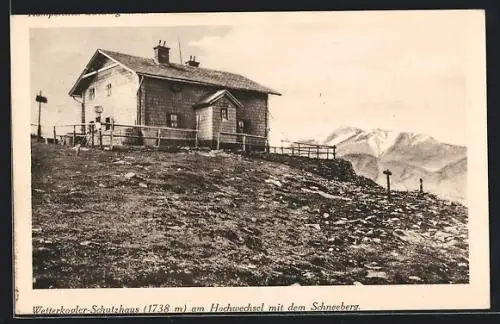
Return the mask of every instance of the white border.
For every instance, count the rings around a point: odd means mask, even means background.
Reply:
[[[14,217],[15,279],[16,297],[15,314],[32,314],[32,305],[87,307],[94,304],[111,306],[140,307],[150,303],[209,307],[213,303],[239,305],[251,303],[256,305],[297,304],[310,305],[314,300],[331,304],[359,304],[362,310],[421,310],[486,309],[490,307],[489,286],[489,258],[487,164],[485,40],[484,10],[464,10],[464,22],[468,27],[467,83],[466,87],[468,152],[468,182],[470,245],[470,284],[450,285],[348,286],[217,288],[91,289],[76,289],[32,290],[31,241],[31,219],[30,130],[29,119],[31,98],[29,83],[29,27],[55,28],[68,27],[124,26],[210,25],[305,23],[327,23],[336,19],[331,15],[346,14],[361,14],[384,15],[388,12],[342,12],[246,13],[148,14],[95,15],[41,17],[11,16],[12,104],[12,121]],[[409,12],[397,12],[405,15]]]

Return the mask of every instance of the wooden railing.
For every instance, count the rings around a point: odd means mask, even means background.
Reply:
[[[127,138],[143,141],[148,141],[149,146],[154,146],[159,147],[162,140],[176,140],[186,142],[198,148],[198,130],[194,129],[176,128],[156,126],[117,124],[113,122],[107,123],[100,123],[101,127],[94,123],[84,123],[56,125],[51,126],[52,130],[52,140],[54,144],[58,144],[58,138],[71,138],[71,144],[76,144],[78,139],[83,144],[93,147],[98,145],[102,150],[105,146],[104,139],[108,142],[107,144],[112,150],[117,138]],[[31,124],[31,126],[39,126],[36,124]]]
[[[240,147],[242,151],[252,150],[254,146],[263,149],[267,153],[287,155],[321,159],[336,159],[336,146],[323,145],[300,142],[295,142],[282,140],[282,146],[270,146],[267,137],[242,133],[222,132],[222,131],[218,133],[217,140],[217,150],[221,149],[221,144],[232,144],[236,147]],[[259,143],[249,143],[249,139],[257,139]],[[224,135],[232,137],[232,140],[222,139]]]
[[[287,155],[294,156],[299,156],[311,158],[324,159],[336,159],[336,146],[323,145],[307,143],[303,142],[297,142],[282,140],[282,146],[272,146],[268,147],[268,152],[270,153]],[[289,145],[285,145],[286,142]]]
[[[222,143],[229,144],[233,144],[237,146],[241,146],[242,151],[247,151],[248,144],[259,147],[264,147],[264,148],[268,147],[268,141],[267,137],[243,133],[222,132],[222,131],[218,133],[217,140],[217,150],[219,150]],[[234,137],[234,140],[220,140],[223,135]],[[248,139],[258,139],[258,143],[248,143]]]
[[[159,147],[162,140],[173,141],[179,141],[187,143],[191,146],[198,148],[199,141],[197,129],[174,128],[161,126],[134,125],[118,124],[112,123],[100,123],[101,127],[98,129],[95,123],[86,123],[59,125],[51,126],[52,130],[52,140],[54,144],[58,144],[58,135],[62,140],[70,138],[73,146],[79,141],[81,144],[93,147],[97,146],[103,149],[107,145],[111,150],[115,144],[115,138],[126,138],[140,140],[139,145],[143,145]],[[241,148],[242,151],[257,149],[269,153],[312,158],[317,158],[336,159],[336,146],[332,146],[282,140],[282,146],[270,146],[267,137],[256,135],[243,133],[221,132],[217,133],[217,150],[221,149],[221,144],[232,145],[233,148]],[[132,134],[117,130],[122,129],[133,130]],[[31,124],[32,128],[34,126],[38,127],[38,124]],[[229,135],[229,139],[221,137]],[[60,130],[66,128],[66,132]]]

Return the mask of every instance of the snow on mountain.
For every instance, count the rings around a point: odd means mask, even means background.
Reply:
[[[330,146],[336,145],[361,133],[363,133],[363,130],[354,127],[350,127],[346,126],[348,127],[342,127],[338,129],[334,132],[327,136],[323,143],[325,145],[332,145]]]
[[[400,133],[393,131],[378,129],[374,129],[370,131],[364,131],[358,128],[350,127],[342,127],[330,134],[323,143],[326,145],[335,145],[339,147],[340,151],[344,154],[367,154],[379,157],[394,144]]]
[[[380,129],[364,130],[353,127],[342,127],[331,133],[322,143],[329,145],[336,145],[338,156],[351,162],[356,172],[384,185],[386,177],[382,175],[381,170],[388,168],[392,170],[393,175],[391,180],[395,189],[404,190],[415,190],[419,185],[419,179],[423,177],[426,189],[441,196],[460,200],[465,198],[467,184],[466,179],[467,147],[443,143],[428,135],[409,132],[400,132]]]
[[[400,133],[394,145],[387,150],[381,158],[383,161],[404,161],[407,163],[424,168],[429,171],[436,171],[453,162],[455,162],[466,157],[467,150],[466,147],[442,143],[429,136],[419,134],[407,133]]]
[[[435,140],[433,138],[427,135],[423,134],[412,134],[412,145],[415,145],[419,143],[431,140]]]
[[[370,137],[367,141],[374,149],[378,158],[380,156],[394,144],[399,134],[399,132],[376,129],[370,132]]]

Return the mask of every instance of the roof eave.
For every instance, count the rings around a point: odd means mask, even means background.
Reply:
[[[204,108],[210,106],[210,104],[208,103],[195,103],[197,104],[193,104],[192,107],[195,109]]]
[[[96,50],[89,61],[88,62],[84,69],[81,73],[72,87],[69,92],[68,91],[69,96],[74,97],[79,95],[77,94],[74,93],[79,84],[82,79],[83,76],[88,69],[88,68],[90,64],[95,58],[96,56],[99,52],[99,50]],[[80,95],[81,97],[81,94]]]
[[[273,90],[267,89],[269,90],[263,90],[249,89],[232,87],[222,86],[219,84],[212,83],[192,80],[189,79],[170,77],[142,72],[137,71],[136,73],[145,77],[155,78],[180,82],[196,84],[211,86],[218,87],[222,87],[233,90],[246,91],[251,91],[260,93],[271,94],[281,96],[281,94]]]
[[[97,49],[94,53],[91,58],[88,62],[85,68],[82,72],[73,86],[68,93],[70,97],[82,97],[82,95],[80,94],[75,94],[75,91],[80,83],[83,77],[87,71],[91,62],[93,61],[98,54],[100,54],[108,58],[124,68],[125,69],[129,71],[129,72],[136,73],[135,71],[130,68],[114,58],[110,55],[106,53],[102,50],[101,49]]]

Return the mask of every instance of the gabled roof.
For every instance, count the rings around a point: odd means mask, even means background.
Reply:
[[[224,89],[225,90],[219,90],[214,93],[207,96],[197,103],[192,106],[195,108],[199,108],[208,106],[212,105],[217,101],[223,97],[225,96],[232,102],[237,106],[241,108],[243,106],[240,101],[237,100],[229,91]]]
[[[175,63],[163,64],[156,64],[153,59],[140,57],[101,49],[98,49],[92,59],[99,53],[113,60],[121,65],[125,68],[138,74],[148,77],[153,77],[182,82],[194,83],[222,87],[230,89],[253,91],[257,92],[278,95],[282,95],[274,90],[259,84],[241,75],[232,73],[185,65]],[[85,72],[85,70],[70,91],[70,95],[77,94],[76,90]]]

